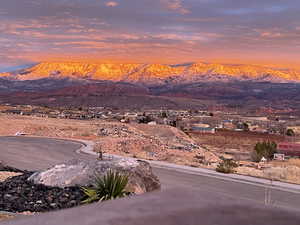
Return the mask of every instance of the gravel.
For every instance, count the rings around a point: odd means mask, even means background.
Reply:
[[[0,182],[0,211],[19,212],[23,212],[27,211],[32,212],[43,212],[68,208],[80,205],[85,196],[80,187],[68,187],[64,188],[54,187],[49,187],[44,185],[38,184],[39,185],[34,184],[30,181],[27,181],[28,177],[32,175],[34,172],[23,171],[23,175],[13,177],[8,179],[3,182]]]

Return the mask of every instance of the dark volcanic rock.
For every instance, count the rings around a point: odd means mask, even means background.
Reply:
[[[129,181],[127,187],[127,191],[139,194],[155,190],[160,188],[160,183],[157,177],[153,174],[151,169],[150,164],[144,161],[129,159],[120,159],[116,160],[110,160],[104,161],[96,160],[84,161],[74,160],[64,163],[66,164],[57,165],[45,171],[37,172],[28,179],[32,181],[36,184],[42,184],[50,186],[66,187],[78,185],[82,186],[91,185],[93,182],[96,174],[100,176],[106,174],[108,170],[113,170],[125,174],[129,175]]]
[[[32,172],[24,172],[24,174],[20,176],[13,177],[4,181],[5,182],[0,183],[0,211],[21,212],[25,211],[38,212],[42,212],[72,207],[79,205],[84,198],[84,194],[79,187],[68,187],[64,188],[54,187],[50,187],[40,184],[37,185],[30,181],[28,181],[28,177],[32,176]]]

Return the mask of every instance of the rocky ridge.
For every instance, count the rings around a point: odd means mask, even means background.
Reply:
[[[252,65],[238,65],[224,64],[202,63],[194,63],[178,65],[155,64],[117,64],[101,63],[97,64],[93,63],[69,62],[43,62],[29,68],[9,73],[1,73],[0,77],[21,80],[32,80],[44,78],[64,77],[85,79],[106,80],[117,82],[126,82],[150,85],[159,85],[183,83],[202,81],[216,81],[221,80],[225,81],[240,80],[271,81],[277,82],[296,81],[300,81],[300,72],[295,70],[285,70]]]

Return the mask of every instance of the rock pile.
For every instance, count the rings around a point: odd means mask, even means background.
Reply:
[[[93,160],[82,161],[76,160],[72,160],[64,164],[57,165],[47,170],[40,172],[34,172],[22,171],[0,164],[1,169],[9,169],[13,171],[21,172],[22,174],[0,181],[0,211],[19,212],[29,211],[32,212],[42,212],[72,207],[80,205],[86,196],[81,189],[81,186],[88,186],[94,183],[95,174],[101,176],[107,173],[108,170],[116,171],[129,176],[129,180],[125,191],[138,194],[156,190],[160,188],[160,183],[157,177],[153,174],[149,163],[140,160],[124,159],[108,160],[107,161]]]
[[[99,136],[103,136],[120,137],[125,137],[123,138],[129,137],[133,135],[138,135],[133,131],[131,131],[128,127],[124,125],[114,124],[103,124],[99,130],[97,135]]]
[[[84,198],[84,194],[79,187],[68,187],[64,188],[56,187],[48,187],[42,184],[37,185],[27,179],[32,175],[32,172],[27,172],[23,171],[23,175],[10,178],[0,183],[0,211],[21,212],[27,211],[36,212],[42,212],[72,207],[79,205]]]
[[[175,151],[186,152],[198,152],[202,150],[193,140],[184,133],[176,128],[165,125],[157,125],[135,124],[107,123],[100,123],[98,126],[98,136],[101,136],[101,139],[97,140],[98,149],[105,152],[115,154],[125,153],[123,155],[129,155],[147,159],[160,160],[169,152]]]

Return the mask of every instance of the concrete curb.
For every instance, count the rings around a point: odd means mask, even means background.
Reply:
[[[190,174],[203,176],[210,177],[223,180],[230,181],[247,184],[257,186],[269,188],[277,190],[295,193],[300,195],[300,185],[293,184],[277,181],[273,181],[266,179],[247,176],[235,174],[223,174],[210,169],[190,167],[186,166],[178,165],[166,162],[160,161],[154,161],[150,160],[140,159],[141,160],[149,162],[151,166],[155,168],[159,168],[181,172]],[[77,141],[85,146],[77,150],[78,153],[83,153],[91,155],[98,156],[99,155],[95,152],[93,150],[95,144],[93,141],[79,140],[72,140]],[[137,158],[126,157],[110,154],[103,154],[104,157],[118,159],[125,158],[137,160]]]

